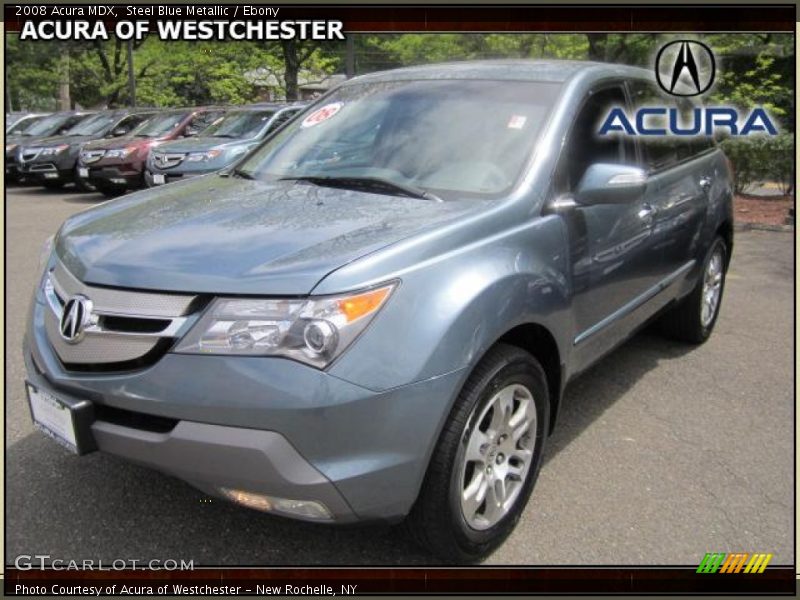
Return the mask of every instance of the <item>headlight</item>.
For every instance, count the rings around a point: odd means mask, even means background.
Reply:
[[[10,153],[14,151],[17,148],[18,144],[7,144],[5,147],[5,149],[6,153]]]
[[[189,153],[185,159],[189,162],[198,162],[202,161],[206,162],[212,160],[221,154],[222,154],[222,150],[211,150],[204,152],[197,152]]]
[[[397,285],[393,283],[376,289],[342,295],[310,298],[306,300],[280,299],[244,299],[222,298],[215,300],[200,319],[179,343],[174,352],[183,353],[264,356],[285,356],[322,369],[346,349],[367,326],[387,300]]]
[[[41,156],[52,156],[60,153],[66,150],[70,147],[68,143],[56,146],[43,148],[41,152]]]
[[[136,151],[137,148],[134,146],[130,146],[124,148],[108,150],[105,155],[106,158],[116,158],[123,159],[132,153]]]

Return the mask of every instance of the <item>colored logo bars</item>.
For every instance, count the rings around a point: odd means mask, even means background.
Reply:
[[[703,559],[697,569],[696,573],[763,573],[774,554],[755,553],[757,554],[739,553],[706,553]]]

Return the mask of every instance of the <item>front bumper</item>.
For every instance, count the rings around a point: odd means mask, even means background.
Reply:
[[[49,160],[39,160],[35,161],[19,163],[18,168],[20,176],[39,182],[43,182],[48,181],[65,183],[74,181],[75,173],[75,162]]]
[[[88,400],[97,405],[177,420],[171,432],[149,431],[99,419],[91,426],[99,449],[138,462],[176,476],[208,492],[218,494],[221,486],[287,498],[322,502],[338,523],[360,520],[397,520],[408,513],[416,498],[441,425],[462,382],[463,370],[381,392],[372,391],[299,363],[278,358],[205,356],[168,353],[149,368],[121,373],[79,373],[65,371],[46,338],[43,304],[33,301],[24,352],[29,377],[34,384],[59,395]]]
[[[172,170],[166,171],[155,169],[145,169],[144,178],[147,186],[152,187],[159,184],[155,183],[154,176],[156,174],[164,176],[164,184],[176,181],[180,181],[186,179],[197,176],[205,175],[220,170],[219,168],[212,168],[214,169],[196,170],[181,172]]]
[[[89,166],[79,165],[79,168],[84,168],[88,170],[88,181],[93,184],[109,184],[133,188],[141,187],[143,185],[142,164],[126,164],[111,166]]]

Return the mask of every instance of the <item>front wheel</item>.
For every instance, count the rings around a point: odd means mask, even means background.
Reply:
[[[45,188],[51,190],[58,190],[64,187],[64,182],[56,180],[42,180],[41,185]]]
[[[515,527],[532,491],[541,463],[549,416],[549,399],[547,383],[543,369],[532,355],[516,347],[499,344],[488,352],[470,376],[456,401],[442,432],[431,460],[420,495],[407,520],[407,525],[415,539],[447,562],[473,562],[485,557],[501,544]]]
[[[668,337],[681,341],[694,344],[700,344],[706,341],[712,332],[718,316],[724,290],[727,260],[727,246],[722,237],[717,237],[706,255],[702,273],[693,291],[668,312],[662,316],[658,323],[663,334]]]
[[[102,182],[104,183],[97,182],[95,185],[96,190],[98,191],[108,198],[114,198],[121,195],[125,193],[126,187],[113,184]]]

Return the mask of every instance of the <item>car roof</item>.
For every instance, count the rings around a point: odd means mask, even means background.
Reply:
[[[342,85],[347,85],[351,82],[370,82],[406,80],[446,79],[461,80],[470,79],[475,80],[528,81],[562,83],[579,74],[596,78],[615,76],[638,78],[652,78],[652,73],[646,69],[630,66],[588,61],[560,60],[501,59],[495,60],[467,61],[416,66],[373,73],[354,78]]]

